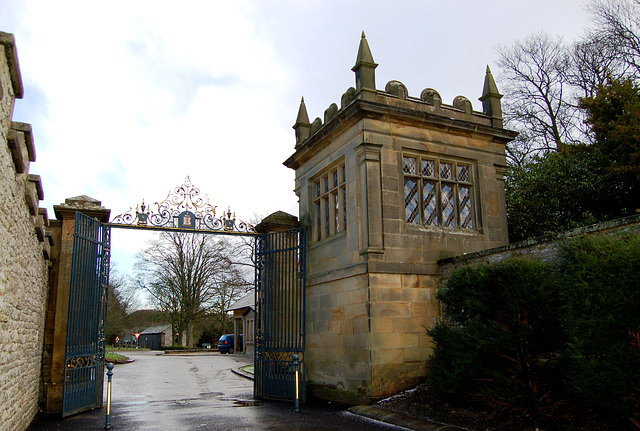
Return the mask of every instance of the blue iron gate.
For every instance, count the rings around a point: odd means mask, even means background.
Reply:
[[[106,309],[107,305],[110,250],[110,227],[98,221],[77,212],[75,220],[75,227],[66,342],[64,387],[63,392],[63,417],[89,409],[102,406],[105,346]]]
[[[294,400],[296,396],[295,370],[293,365],[295,353],[300,357],[298,393],[299,399],[304,402],[306,396],[304,355],[305,345],[305,229],[298,229],[256,236],[256,303],[257,313],[256,322],[254,395],[259,398]]]

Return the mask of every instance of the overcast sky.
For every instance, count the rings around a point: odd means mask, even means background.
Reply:
[[[481,110],[480,98],[486,65],[495,66],[497,44],[509,44],[541,30],[575,41],[582,33],[589,19],[582,0],[436,0],[407,1],[351,0],[137,1],[0,0],[0,31],[14,33],[26,96],[15,104],[14,120],[33,124],[37,158],[29,171],[42,177],[45,199],[41,204],[53,219],[53,206],[72,196],[87,195],[99,200],[116,215],[139,203],[160,201],[189,175],[192,181],[220,210],[229,207],[243,220],[281,210],[297,215],[297,201],[294,192],[294,173],[282,165],[295,146],[293,126],[302,95],[311,120],[322,115],[333,101],[339,105],[342,93],[356,82],[352,71],[361,34],[364,30],[376,63],[376,86],[382,90],[390,79],[406,84],[410,95],[418,97],[424,88],[434,87],[449,105],[458,94],[471,100],[476,110]],[[119,246],[114,233],[114,247],[131,254],[137,246],[124,238]]]

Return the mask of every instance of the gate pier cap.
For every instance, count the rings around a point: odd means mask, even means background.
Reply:
[[[281,211],[277,211],[264,218],[255,228],[256,232],[261,233],[268,233],[289,230],[301,227],[301,225],[296,216]]]
[[[58,220],[74,218],[76,212],[80,212],[92,218],[95,218],[104,223],[108,222],[111,210],[101,206],[101,201],[98,200],[85,195],[67,198],[66,198],[64,203],[59,205],[54,205],[54,212]]]

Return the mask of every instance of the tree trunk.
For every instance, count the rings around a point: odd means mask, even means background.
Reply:
[[[189,347],[193,347],[193,325],[191,320],[189,320],[185,322],[186,332],[186,346]]]

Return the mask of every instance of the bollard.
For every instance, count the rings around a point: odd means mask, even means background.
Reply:
[[[110,362],[106,365],[108,370],[107,375],[108,379],[107,388],[106,415],[105,424],[104,429],[111,429],[111,392],[112,380],[114,364]]]
[[[299,359],[299,355],[295,354],[293,356],[293,360],[294,360],[293,364],[295,368],[295,400],[294,409],[295,413],[300,411],[299,406],[299,366],[300,364]]]

